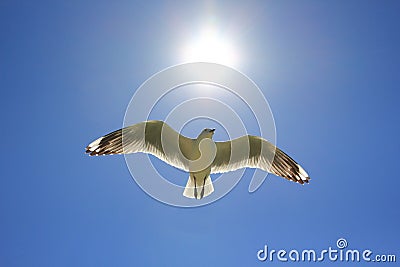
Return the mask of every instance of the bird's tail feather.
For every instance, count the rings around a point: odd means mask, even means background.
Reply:
[[[200,199],[209,195],[214,191],[214,188],[210,177],[209,174],[206,178],[205,183],[203,179],[196,179],[196,187],[195,184],[195,179],[191,176],[189,176],[186,186],[183,193],[184,196],[190,198],[195,198]],[[204,183],[204,192],[202,196],[203,185]]]

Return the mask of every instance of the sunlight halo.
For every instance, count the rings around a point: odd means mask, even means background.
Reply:
[[[183,51],[183,61],[188,62],[206,62],[217,63],[233,67],[237,65],[238,61],[237,52],[232,45],[232,41],[218,33],[217,31],[212,28],[207,28],[200,33],[197,37],[192,39],[184,46]]]

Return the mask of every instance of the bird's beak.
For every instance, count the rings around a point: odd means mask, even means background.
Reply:
[[[211,132],[214,133],[215,129],[211,129]]]

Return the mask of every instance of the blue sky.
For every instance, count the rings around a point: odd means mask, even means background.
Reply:
[[[273,263],[257,261],[256,252],[266,244],[273,249],[324,249],[335,245],[337,238],[346,237],[350,248],[370,249],[377,253],[399,254],[398,228],[400,217],[397,205],[400,182],[397,172],[400,134],[398,114],[400,54],[399,3],[395,1],[249,1],[168,2],[148,4],[131,1],[108,2],[1,1],[0,6],[0,73],[3,145],[0,194],[0,266],[261,266]],[[193,209],[171,207],[154,200],[141,190],[131,177],[122,156],[92,158],[84,154],[84,147],[95,138],[121,127],[126,107],[135,90],[151,75],[169,66],[181,63],[182,46],[207,23],[211,23],[234,41],[239,57],[236,67],[256,82],[268,100],[274,115],[277,131],[277,144],[305,167],[312,179],[310,185],[302,186],[271,175],[257,192],[250,195],[247,190],[251,172],[247,171],[245,176],[229,194],[213,204]],[[344,264],[325,262],[311,264],[338,265]],[[186,181],[187,175],[181,171],[182,179]],[[292,264],[275,262],[274,266]]]

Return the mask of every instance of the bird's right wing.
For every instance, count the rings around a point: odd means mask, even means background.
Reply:
[[[310,178],[303,168],[298,164],[289,156],[281,150],[266,140],[260,137],[247,135],[230,141],[222,142],[216,142],[217,151],[216,156],[212,164],[211,169],[211,173],[220,173],[237,170],[238,169],[247,167],[254,168],[258,168],[282,177],[302,184],[307,183]]]
[[[92,155],[127,154],[141,152],[151,154],[171,165],[188,172],[189,166],[188,159],[194,145],[194,140],[181,135],[165,123],[161,121],[146,121],[126,127],[110,133],[104,136],[99,138],[91,143],[86,148],[86,153]]]

